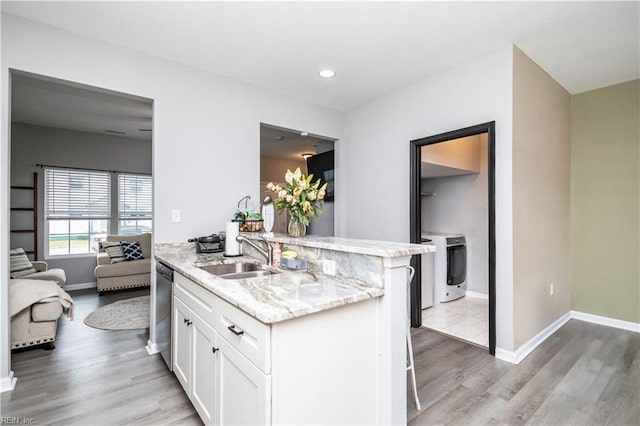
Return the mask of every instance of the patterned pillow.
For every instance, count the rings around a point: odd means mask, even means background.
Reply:
[[[10,257],[10,278],[17,278],[37,272],[31,263],[26,254],[22,248],[18,248],[9,251]]]
[[[123,252],[121,246],[121,242],[100,242],[99,244],[100,248],[104,250],[108,254],[110,259],[110,263],[116,263],[125,261]]]
[[[126,261],[139,260],[144,258],[141,247],[140,242],[136,241],[137,242],[131,242],[121,241],[121,245],[124,256],[124,260]]]

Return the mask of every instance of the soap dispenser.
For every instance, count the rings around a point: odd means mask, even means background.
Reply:
[[[282,254],[280,242],[276,242],[274,243],[273,256],[273,266],[280,267],[281,265],[281,258]]]

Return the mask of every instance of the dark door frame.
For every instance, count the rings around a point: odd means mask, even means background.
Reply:
[[[488,247],[488,290],[489,320],[489,351],[491,355],[495,355],[496,338],[496,251],[495,225],[495,121],[493,121],[410,141],[410,243],[421,244],[421,197],[420,193],[421,147],[423,146],[460,138],[486,133],[488,134]],[[421,297],[421,268],[420,255],[412,257],[411,264],[415,269],[415,276],[411,288],[411,327],[418,327],[422,325],[420,301]]]

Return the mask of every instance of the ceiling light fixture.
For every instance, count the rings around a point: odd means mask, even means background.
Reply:
[[[319,70],[318,74],[320,77],[325,78],[331,78],[335,76],[335,71],[334,71],[330,69],[324,69],[320,71]]]
[[[308,135],[308,132],[302,132],[301,131],[300,136],[305,137],[309,136]]]
[[[304,153],[300,155],[306,160],[310,157],[311,157],[315,154],[311,153]]]

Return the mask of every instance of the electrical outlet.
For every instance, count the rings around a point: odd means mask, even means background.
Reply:
[[[334,276],[336,273],[336,265],[335,261],[327,260],[323,260],[323,272],[325,275],[329,275]]]
[[[552,297],[554,295],[555,287],[554,283],[550,283],[549,292],[549,293]]]
[[[175,210],[171,210],[171,220],[174,224],[175,223],[181,222],[181,211],[179,210],[173,209]]]

